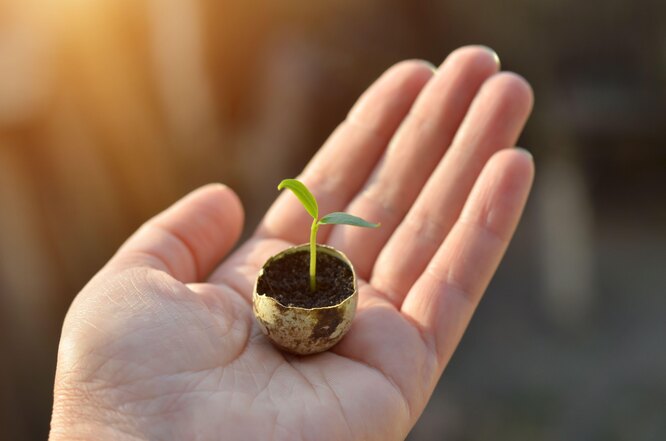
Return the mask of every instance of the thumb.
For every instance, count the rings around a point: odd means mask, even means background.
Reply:
[[[207,275],[231,249],[238,239],[242,230],[244,214],[241,202],[236,194],[227,186],[220,184],[209,184],[192,192],[161,213],[149,220],[133,235],[129,238],[107,265],[106,269],[111,271],[140,266],[154,268],[165,272],[183,283],[197,282],[203,280]]]

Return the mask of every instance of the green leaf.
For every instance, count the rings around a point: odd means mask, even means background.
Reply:
[[[327,215],[322,218],[319,222],[321,224],[342,224],[362,227],[375,228],[379,227],[381,225],[378,223],[373,223],[366,221],[361,218],[345,213],[339,212],[335,212]]]
[[[287,188],[293,192],[303,205],[307,211],[314,219],[318,219],[318,205],[315,198],[303,183],[295,179],[284,179],[278,186],[278,190],[282,190],[283,188]]]

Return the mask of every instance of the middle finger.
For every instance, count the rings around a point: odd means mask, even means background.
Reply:
[[[360,277],[368,279],[378,254],[415,199],[431,173],[445,152],[477,92],[484,81],[499,69],[496,54],[485,47],[469,46],[457,50],[447,57],[437,73],[420,94],[409,114],[396,134],[384,156],[363,189],[348,206],[345,211],[383,225],[378,230],[369,232],[364,229],[336,226],[332,229],[328,243],[344,251],[353,262]]]

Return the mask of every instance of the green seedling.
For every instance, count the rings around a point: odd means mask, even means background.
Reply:
[[[278,191],[287,188],[292,191],[313,219],[311,226],[310,239],[310,266],[309,270],[310,282],[310,291],[316,291],[316,237],[320,225],[333,224],[340,224],[372,228],[380,227],[380,223],[371,223],[360,218],[343,212],[334,212],[324,216],[320,220],[318,206],[316,199],[303,183],[295,179],[284,179],[278,186]]]

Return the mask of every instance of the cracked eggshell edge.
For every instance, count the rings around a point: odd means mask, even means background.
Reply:
[[[253,311],[258,324],[263,333],[277,346],[281,349],[299,355],[314,354],[328,350],[341,340],[350,328],[354,317],[358,301],[358,289],[355,271],[349,259],[341,252],[332,247],[317,244],[318,252],[326,253],[343,261],[352,270],[353,286],[353,293],[338,304],[326,307],[306,308],[283,305],[275,299],[266,295],[257,292],[258,281],[264,273],[264,269],[276,260],[280,259],[289,254],[309,249],[309,243],[297,246],[291,247],[269,258],[263,266],[256,279],[253,291]]]

